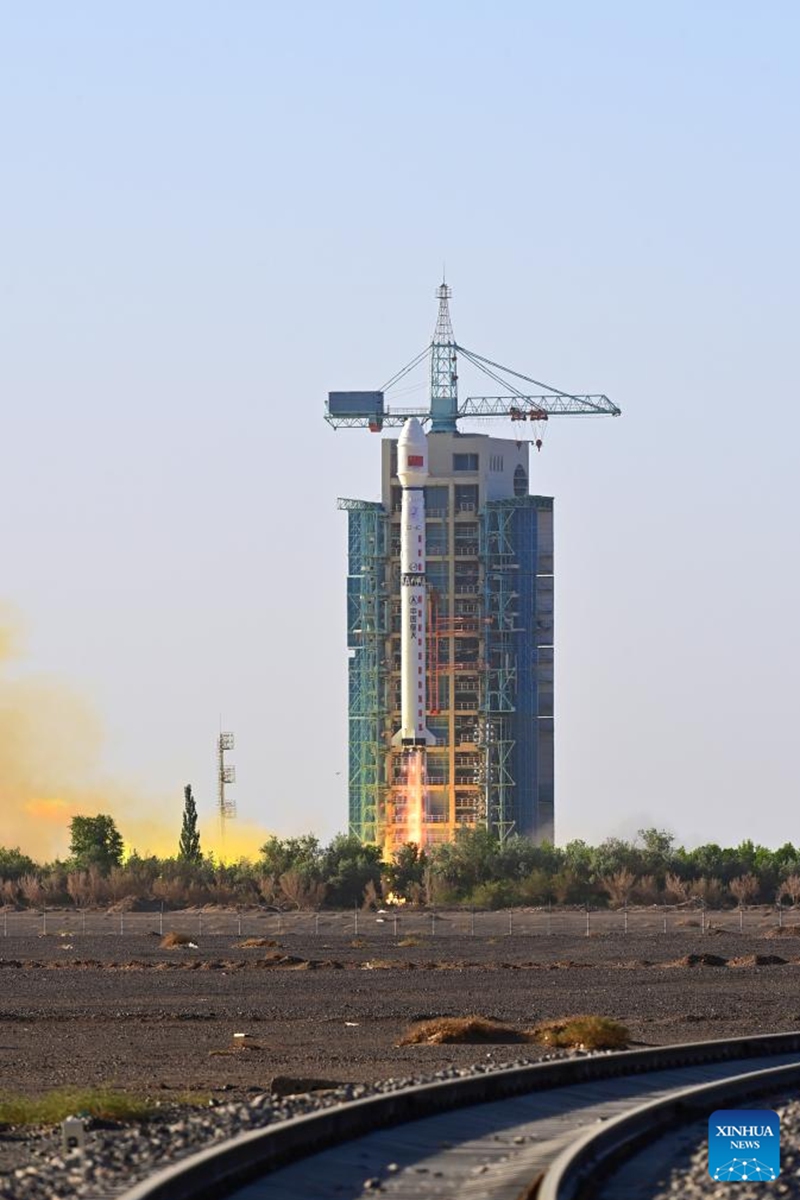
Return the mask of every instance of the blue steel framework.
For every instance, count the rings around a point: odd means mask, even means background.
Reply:
[[[484,667],[479,730],[482,753],[481,783],[485,787],[487,822],[502,840],[512,831],[539,841],[554,840],[553,704],[553,557],[552,498],[529,496],[486,503],[480,514],[481,557],[483,572]]]
[[[479,555],[482,583],[478,596],[479,660],[481,670],[475,728],[477,764],[471,786],[456,788],[457,774],[451,781],[445,825],[450,833],[459,824],[486,824],[502,839],[513,831],[538,841],[553,840],[553,588],[552,499],[528,496],[486,503],[479,514]],[[387,648],[391,632],[390,518],[380,503],[340,499],[339,507],[348,513],[347,635],[349,652],[349,830],[366,842],[383,842],[392,819],[393,754],[387,740],[397,720]],[[449,755],[448,719],[431,720],[440,739],[435,756]],[[458,796],[473,793],[472,809],[466,821],[458,815]],[[456,663],[443,667],[443,675],[455,681]],[[455,696],[448,682],[442,694]],[[457,741],[453,749],[462,752],[466,747]]]
[[[347,642],[349,654],[349,830],[364,841],[374,843],[380,839],[379,818],[382,807],[385,750],[383,737],[386,682],[384,647],[387,630],[387,607],[386,570],[388,517],[380,503],[356,500],[339,499],[338,507],[348,512]]]

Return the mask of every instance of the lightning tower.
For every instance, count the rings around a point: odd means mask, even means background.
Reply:
[[[225,758],[226,752],[234,749],[235,739],[233,732],[219,732],[217,743],[218,816],[220,825],[220,834],[223,851],[225,841],[226,823],[236,817],[236,802],[227,795],[227,786],[235,783],[236,777],[235,766],[226,763]]]

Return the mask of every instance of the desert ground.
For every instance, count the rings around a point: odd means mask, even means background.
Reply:
[[[361,914],[245,917],[240,914],[46,914],[11,914],[0,939],[0,1092],[33,1094],[60,1086],[108,1085],[169,1100],[190,1092],[220,1099],[266,1091],[278,1076],[358,1083],[427,1073],[448,1065],[514,1058],[527,1046],[397,1045],[408,1023],[416,1018],[477,1013],[527,1028],[544,1019],[585,1012],[613,1016],[627,1025],[635,1044],[650,1045],[800,1028],[800,928],[788,916],[779,930],[773,913],[754,911],[740,924],[737,913],[702,918],[670,916],[666,934],[660,913],[630,914],[626,935],[621,914],[591,914],[588,930],[585,914],[404,914],[402,918]],[[162,935],[177,930],[190,943],[165,948]]]

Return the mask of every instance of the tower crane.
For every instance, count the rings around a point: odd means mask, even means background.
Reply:
[[[440,305],[432,341],[377,391],[329,392],[325,419],[334,428],[365,428],[378,433],[385,428],[402,427],[408,419],[415,417],[432,432],[457,432],[459,420],[508,418],[513,422],[544,422],[555,416],[620,416],[621,410],[605,394],[576,394],[543,383],[525,374],[502,365],[457,343],[454,337],[449,308],[451,289],[444,281],[435,291]],[[430,402],[428,408],[412,408],[386,404],[386,395],[428,358],[430,366]],[[458,401],[458,365],[459,355],[502,390],[501,394],[473,396]],[[537,435],[534,443],[541,448],[541,437]],[[537,391],[528,390],[531,384]]]

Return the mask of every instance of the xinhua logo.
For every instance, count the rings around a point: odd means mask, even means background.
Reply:
[[[719,1110],[709,1117],[709,1175],[716,1181],[775,1180],[780,1173],[780,1127],[778,1114],[771,1110]]]

